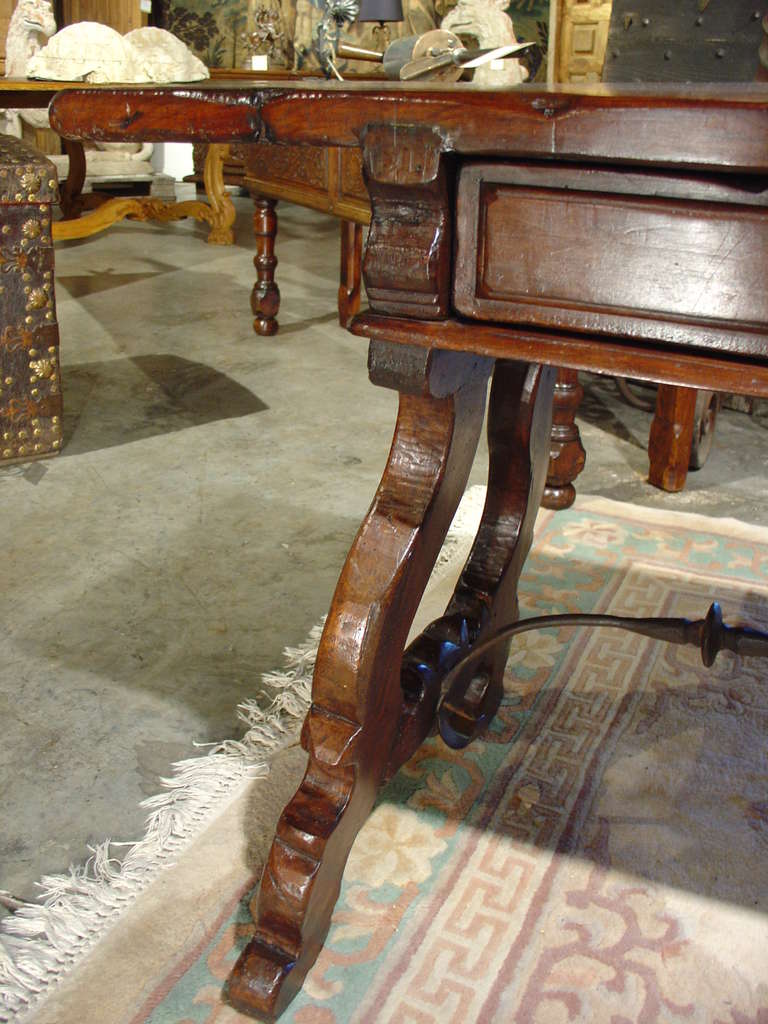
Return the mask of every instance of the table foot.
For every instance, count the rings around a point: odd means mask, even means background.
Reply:
[[[311,707],[301,737],[310,759],[301,786],[281,816],[263,874],[253,937],[241,956],[229,981],[228,1000],[239,1010],[273,1020],[291,1001],[323,945],[339,890],[342,873],[355,836],[367,818],[392,760],[407,701],[400,684],[401,662],[407,634],[467,480],[482,423],[487,379],[493,362],[481,357],[371,342],[368,368],[373,382],[400,391],[399,413],[389,459],[372,505],[356,537],[337,586],[317,655]]]
[[[254,316],[253,327],[255,332],[262,336],[271,336],[277,333],[278,329],[277,315],[280,304],[280,293],[275,280],[275,270],[278,262],[275,253],[275,242],[277,227],[276,200],[253,195],[255,209],[253,222],[256,241],[256,254],[254,264],[257,274],[257,279],[251,294],[251,305]]]

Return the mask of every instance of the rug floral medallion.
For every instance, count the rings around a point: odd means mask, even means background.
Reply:
[[[328,942],[298,998],[281,1018],[288,1024],[499,1022],[758,1022],[768,1013],[768,698],[759,663],[722,655],[714,671],[705,670],[695,649],[665,646],[620,632],[563,630],[526,634],[513,648],[507,672],[505,705],[485,740],[456,753],[436,738],[428,741],[387,787],[353,849]],[[571,611],[699,617],[717,593],[730,621],[766,622],[768,539],[764,531],[593,500],[540,519],[536,544],[525,573],[524,614]],[[154,988],[134,1022],[194,1024],[241,1019],[221,1002],[222,983],[249,934],[253,889],[240,898],[232,892],[227,910]]]

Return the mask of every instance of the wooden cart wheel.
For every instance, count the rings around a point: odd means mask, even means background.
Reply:
[[[713,443],[716,418],[720,405],[720,393],[700,390],[697,395],[694,418],[694,425],[689,466],[689,470],[697,470],[703,467],[709,455]]]

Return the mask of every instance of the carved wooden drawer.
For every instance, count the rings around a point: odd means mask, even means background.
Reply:
[[[333,214],[342,218],[367,224],[370,217],[369,203],[362,177],[361,155],[357,149],[343,150],[337,147],[322,148],[305,146],[277,145],[263,142],[241,147],[245,164],[243,184],[253,191],[270,198],[289,201]]]
[[[653,174],[600,169],[582,170],[538,164],[499,165],[469,162],[461,171],[457,203],[457,257],[453,299],[457,311],[473,318],[693,345],[707,341],[723,349],[762,355],[768,354],[768,291],[760,256],[768,246],[768,180]]]

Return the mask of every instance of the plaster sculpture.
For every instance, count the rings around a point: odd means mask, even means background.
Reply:
[[[95,22],[78,22],[57,32],[46,45],[32,56],[27,65],[27,77],[55,80],[79,80],[96,84],[111,83],[164,83],[180,81],[196,81],[209,77],[208,69],[180,40],[165,30],[154,28],[140,28],[122,36],[113,29]]]
[[[5,75],[10,78],[27,78],[27,63],[42,47],[47,39],[56,32],[56,24],[50,0],[19,0],[10,19],[6,40]],[[40,110],[15,110],[10,109],[2,112],[6,124],[0,125],[0,130],[16,137],[21,137],[22,133],[20,118],[37,128],[46,127],[48,123],[47,112]]]
[[[441,23],[441,28],[452,32],[464,39],[471,37],[479,48],[490,48],[517,43],[513,23],[505,11],[510,0],[459,0],[456,6],[450,10]],[[476,68],[473,78],[474,83],[490,88],[518,85],[527,78],[527,71],[517,59],[506,58],[498,69],[489,64]]]
[[[19,0],[10,23],[6,46],[6,74],[11,77],[102,83],[117,82],[130,83],[194,81],[209,77],[208,69],[175,35],[157,28],[140,28],[122,36],[112,28],[95,22],[76,23],[57,32],[50,0]],[[154,171],[149,161],[153,151],[152,144],[98,144],[86,148],[86,173],[88,178],[102,180],[112,178],[131,180],[153,178]],[[47,111],[5,111],[8,133],[21,137],[21,118],[36,128],[48,127]],[[60,177],[67,177],[68,156],[52,156]]]

